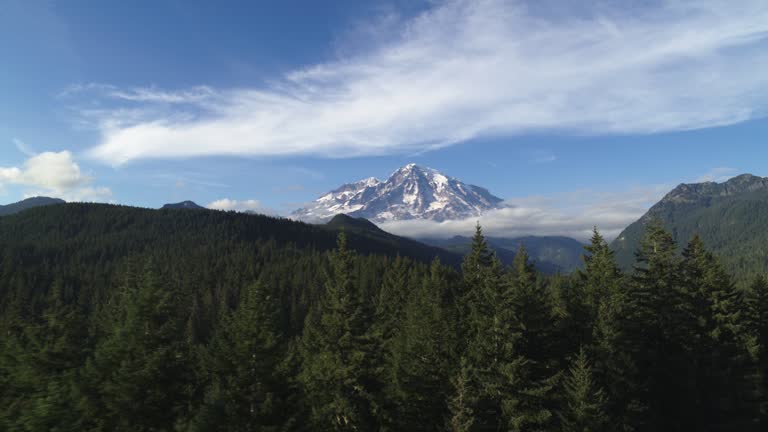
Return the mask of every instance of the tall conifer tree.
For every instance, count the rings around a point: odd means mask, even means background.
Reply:
[[[225,316],[207,351],[205,368],[212,376],[205,397],[205,403],[198,416],[195,426],[198,430],[265,431],[279,430],[290,416],[290,411],[283,408],[283,400],[286,384],[278,367],[283,355],[277,318],[278,304],[273,294],[260,283],[256,282],[248,285],[242,294],[238,307]]]
[[[609,423],[606,411],[607,403],[607,397],[605,393],[593,377],[592,369],[588,361],[586,351],[582,347],[573,360],[569,370],[564,380],[564,404],[560,412],[561,428],[562,432],[599,432],[607,430]]]
[[[154,262],[149,260],[138,278],[129,270],[124,283],[111,300],[110,317],[105,317],[104,324],[110,326],[102,330],[103,335],[85,369],[84,383],[87,387],[84,393],[83,407],[87,410],[86,415],[93,422],[85,428],[132,431],[168,430],[173,428],[177,418],[183,418],[185,413],[179,411],[187,406],[185,384],[188,377],[189,358],[184,339],[184,325],[178,314],[178,298],[171,287],[164,283]]]
[[[315,430],[373,430],[381,413],[377,396],[381,386],[379,382],[380,368],[378,351],[380,342],[374,338],[370,329],[372,317],[365,312],[369,310],[362,303],[361,294],[355,283],[353,268],[355,255],[347,246],[346,234],[340,233],[337,248],[331,255],[330,266],[325,285],[325,291],[318,307],[307,319],[303,335],[302,368],[299,378],[307,395]]]
[[[436,258],[420,285],[411,295],[405,308],[402,325],[393,342],[392,368],[393,372],[389,377],[395,392],[390,396],[398,401],[398,410],[393,414],[396,430],[433,430],[435,419],[445,418],[446,402],[450,390],[449,381],[451,370],[451,362],[454,357],[452,323],[446,319],[444,300],[446,296],[447,282],[444,269]]]

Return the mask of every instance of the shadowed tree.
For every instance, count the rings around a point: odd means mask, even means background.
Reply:
[[[566,432],[598,432],[606,430],[609,422],[606,412],[607,397],[604,391],[598,385],[594,379],[591,367],[587,359],[586,352],[582,347],[573,360],[564,380],[563,391],[564,405],[559,416],[561,421],[561,431]]]
[[[380,343],[370,332],[372,318],[362,303],[361,294],[355,283],[353,268],[354,253],[347,248],[346,234],[340,233],[337,248],[331,255],[330,266],[325,285],[325,291],[318,307],[308,316],[304,331],[302,353],[302,369],[298,378],[307,394],[314,430],[373,430],[380,415],[377,397],[381,388],[378,378],[380,371],[378,350]]]

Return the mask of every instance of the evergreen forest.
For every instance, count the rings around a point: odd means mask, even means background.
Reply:
[[[647,224],[632,270],[623,271],[597,229],[583,253],[583,268],[567,276],[538,274],[523,246],[516,252],[511,265],[502,265],[477,225],[470,250],[461,262],[446,262],[432,249],[409,242],[383,241],[343,227],[321,227],[265,216],[212,211],[154,210],[95,204],[60,204],[0,218],[0,431],[522,431],[760,431],[768,421],[768,280],[755,274],[743,288],[697,235],[681,248],[659,221]]]

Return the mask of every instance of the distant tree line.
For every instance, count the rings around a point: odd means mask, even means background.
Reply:
[[[758,275],[747,290],[736,288],[730,275],[697,236],[680,252],[671,235],[656,222],[648,225],[633,272],[623,274],[605,240],[596,230],[584,254],[584,269],[572,275],[548,277],[536,273],[523,247],[517,252],[512,266],[504,267],[489,248],[479,225],[461,269],[407,258],[356,252],[344,232],[327,249],[307,238],[320,235],[303,225],[229,215],[67,206],[58,210],[42,210],[0,220],[0,430],[17,431],[738,431],[758,431],[765,424],[768,363],[768,282]],[[212,218],[227,218],[227,224],[211,223]]]

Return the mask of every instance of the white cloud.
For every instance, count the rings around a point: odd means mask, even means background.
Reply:
[[[662,0],[637,6],[632,0],[617,3],[580,3],[578,10],[562,2],[534,4],[508,0],[450,0],[394,27],[388,14],[387,28],[399,28],[398,33],[369,40],[370,50],[359,49],[336,60],[292,71],[266,88],[217,89],[200,87],[174,92],[157,88],[125,90],[103,85],[91,87],[110,99],[110,108],[90,111],[102,133],[102,141],[88,155],[114,165],[137,159],[221,155],[248,155],[265,156],[307,154],[340,157],[419,151],[446,146],[481,136],[520,134],[536,130],[554,130],[564,133],[593,134],[651,133],[727,125],[766,115],[768,104],[768,4],[763,0]],[[570,7],[568,13],[552,13]]]
[[[597,227],[608,240],[615,238],[629,225],[639,219],[648,209],[676,186],[672,184],[660,184],[634,187],[614,192],[604,192],[585,190],[561,193],[550,196],[531,196],[505,200],[506,208],[488,211],[480,217],[454,221],[438,222],[423,220],[394,221],[380,224],[382,229],[400,235],[417,238],[446,238],[458,235],[471,235],[477,222],[481,223],[486,234],[491,236],[512,237],[531,235],[563,235],[585,241],[591,236],[593,227]],[[737,169],[717,166],[692,182],[725,182],[739,173]]]
[[[24,162],[21,167],[0,167],[0,187],[7,185],[17,185],[25,188],[25,196],[45,195],[53,197],[59,197],[69,201],[103,201],[111,197],[111,192],[108,188],[91,186],[93,179],[89,176],[82,173],[80,168],[69,151],[45,152],[33,155]]]
[[[738,170],[734,168],[728,167],[716,167],[696,179],[696,182],[723,182],[739,174]]]
[[[272,210],[264,206],[257,200],[246,200],[240,201],[227,198],[223,198],[210,203],[206,207],[210,209],[226,211],[249,212],[272,215],[276,213]]]
[[[506,208],[489,211],[481,216],[462,220],[439,222],[424,220],[413,220],[389,222],[379,225],[385,231],[404,236],[419,238],[446,238],[458,235],[471,236],[475,225],[479,220],[487,236],[512,237],[531,235],[549,236],[554,235],[566,236],[585,241],[591,236],[592,230],[595,225],[607,239],[612,240],[625,228],[644,214],[650,206],[672,188],[668,184],[633,188],[625,191],[613,192],[578,191],[559,194],[550,197],[536,196],[505,200]]]

